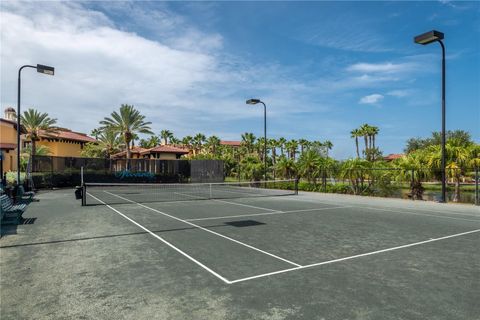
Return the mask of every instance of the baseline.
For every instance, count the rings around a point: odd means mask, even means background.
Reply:
[[[278,274],[289,272],[291,271],[304,269],[329,264],[350,260],[362,257],[383,253],[402,249],[421,245],[429,243],[462,236],[475,233],[480,232],[480,229],[476,229],[470,231],[454,234],[438,238],[435,238],[423,241],[408,244],[365,253],[346,257],[340,258],[312,264],[291,268],[276,271],[258,275],[229,281],[231,285],[232,284],[265,277]]]

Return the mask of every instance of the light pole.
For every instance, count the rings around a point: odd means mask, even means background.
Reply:
[[[17,186],[20,186],[20,151],[21,119],[20,109],[21,105],[21,73],[22,69],[27,68],[36,68],[37,72],[49,75],[54,75],[54,67],[38,64],[36,66],[30,65],[24,65],[19,68],[18,75],[17,99]]]
[[[266,124],[267,126],[266,117],[266,106],[264,102],[259,99],[250,99],[246,101],[246,104],[253,105],[260,103],[263,104],[264,108],[264,150],[263,154],[264,170],[264,181],[267,181],[267,162],[266,158],[267,154],[267,129]]]
[[[438,42],[442,49],[442,120],[441,143],[441,165],[442,185],[442,189],[441,202],[446,203],[446,153],[445,149],[446,141],[446,127],[445,112],[446,108],[445,103],[445,79],[446,75],[445,64],[445,47],[442,41],[444,38],[444,33],[434,30],[433,30],[420,35],[419,35],[414,38],[414,42],[418,44],[426,45],[434,42]]]

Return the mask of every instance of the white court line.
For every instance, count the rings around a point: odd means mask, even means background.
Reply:
[[[396,213],[406,214],[422,216],[427,216],[431,217],[447,219],[460,220],[474,222],[480,223],[480,219],[478,220],[469,219],[463,218],[454,217],[435,215],[436,214],[418,213],[405,211],[395,210],[384,208],[367,207],[363,206],[358,208],[364,208],[374,210],[382,211],[386,211]]]
[[[195,263],[221,280],[229,285],[231,282],[219,274],[203,264],[180,249],[176,247],[164,239],[138,223],[111,206],[107,204],[93,195],[86,193],[112,210],[142,229],[149,233],[152,236],[156,238],[164,243],[176,251]]]
[[[259,278],[266,277],[272,275],[284,273],[296,270],[298,270],[339,262],[377,254],[392,251],[410,247],[417,246],[424,244],[461,236],[478,232],[480,232],[480,228],[475,230],[473,230],[461,233],[446,236],[413,243],[395,247],[379,250],[347,257],[332,260],[316,263],[305,265],[298,267],[280,270],[273,272],[258,275],[239,279],[234,280],[230,281],[230,284],[236,283]]]
[[[104,192],[114,196],[133,203],[150,210],[161,214],[173,219],[190,225],[194,227],[213,234],[226,239],[254,250],[270,256],[288,263],[297,266],[301,266],[301,265],[283,258],[255,247],[239,241],[229,237],[208,229],[195,224],[185,220],[181,219],[145,205],[111,193],[105,190]]]
[[[254,216],[271,215],[280,214],[284,214],[300,212],[317,211],[325,210],[338,209],[345,208],[349,208],[352,206],[340,206],[338,207],[319,208],[309,209],[292,210],[288,211],[279,211],[260,213],[251,214],[233,215],[228,216],[212,217],[203,218],[185,219],[187,221],[195,221],[212,220],[230,218],[247,217]]]

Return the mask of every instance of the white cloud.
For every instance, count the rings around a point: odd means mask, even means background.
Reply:
[[[376,104],[382,100],[383,100],[384,96],[380,94],[373,94],[369,95],[362,97],[359,101],[360,104],[372,104],[372,105]]]
[[[408,96],[412,94],[411,90],[405,89],[401,90],[392,90],[387,93],[387,95],[393,96],[399,98],[407,97]]]
[[[351,65],[346,69],[349,71],[367,73],[397,73],[401,72],[410,71],[414,68],[414,64],[410,62],[400,63],[395,63],[388,62],[384,63],[359,63]]]

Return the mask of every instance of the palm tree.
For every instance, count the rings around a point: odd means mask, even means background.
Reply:
[[[21,116],[21,122],[26,132],[26,140],[31,141],[31,156],[36,154],[36,142],[40,140],[39,134],[41,132],[47,135],[55,133],[58,128],[54,126],[56,123],[56,119],[49,117],[47,113],[41,113],[34,109],[31,108],[27,110]]]
[[[294,159],[289,159],[282,155],[279,159],[277,163],[275,168],[277,173],[279,173],[281,177],[289,179],[295,177],[297,173],[296,163],[292,160]]]
[[[173,133],[171,131],[164,129],[165,130],[161,130],[160,134],[160,138],[163,139],[163,144],[167,146],[169,139],[171,143],[171,138],[173,137]]]
[[[367,124],[363,124],[359,129],[359,133],[364,137],[365,147],[364,153],[367,160],[369,160],[369,144],[370,130],[370,126]]]
[[[191,148],[193,143],[193,139],[192,137],[187,135],[183,139],[182,137],[181,144],[182,144],[184,148],[189,148],[189,149]]]
[[[278,146],[280,147],[281,155],[285,155],[284,153],[285,145],[287,142],[287,140],[285,138],[281,137],[278,140]]]
[[[205,134],[199,133],[193,137],[194,155],[194,156],[199,152],[201,151],[203,143],[205,142],[206,138]]]
[[[91,132],[91,135],[96,139],[97,139],[102,130],[99,128],[95,128],[97,129],[93,129]]]
[[[87,143],[84,147],[81,153],[82,157],[97,158],[108,158],[112,155],[119,152],[122,146],[122,142],[120,138],[118,133],[112,130],[100,130],[96,142]]]
[[[318,178],[320,173],[319,167],[320,157],[317,152],[313,150],[309,150],[301,154],[297,163],[299,175],[307,179],[308,182],[316,184]]]
[[[263,173],[263,165],[261,161],[255,156],[249,155],[242,159],[240,163],[241,171],[244,176],[245,180],[255,181],[259,181],[262,179]]]
[[[410,184],[410,196],[415,200],[423,200],[423,195],[424,189],[422,183],[424,181],[430,177],[430,171],[425,169],[427,165],[426,153],[422,150],[418,150],[408,154],[397,160],[393,163],[394,167],[400,169],[397,173],[396,178],[402,181],[408,181]]]
[[[147,146],[148,148],[152,148],[158,146],[160,143],[160,139],[159,137],[155,135],[151,135],[148,141]]]
[[[451,139],[446,144],[446,173],[448,177],[453,178],[455,184],[453,202],[458,202],[460,199],[460,185],[461,177],[470,162],[470,154],[469,147],[461,144],[461,142],[455,139]],[[441,169],[441,147],[438,145],[428,147],[426,152],[429,152],[428,164],[434,168]]]
[[[286,143],[286,149],[288,150],[289,158],[295,160],[296,155],[298,147],[298,142],[295,140],[291,140]]]
[[[145,116],[141,115],[139,111],[135,109],[133,105],[122,104],[119,110],[119,113],[115,111],[111,113],[111,117],[106,117],[99,123],[104,126],[103,128],[112,130],[121,136],[126,147],[126,154],[128,160],[131,157],[130,144],[136,133],[153,134],[150,127],[151,122],[145,122]]]
[[[255,143],[256,138],[254,134],[253,133],[249,133],[245,132],[247,133],[242,134],[241,139],[242,137],[242,141],[241,144],[247,149],[248,153],[252,153],[253,151],[253,147]]]
[[[177,146],[177,145],[181,144],[181,140],[173,136],[171,137],[170,138],[170,143],[174,145],[172,146]]]
[[[274,139],[269,139],[268,143],[270,150],[271,148],[272,158],[272,162],[274,166],[276,162],[277,153],[277,149],[276,149],[279,145],[278,141]]]
[[[359,148],[359,144],[358,139],[361,135],[361,134],[359,129],[355,129],[350,132],[351,136],[351,138],[355,138],[356,149],[357,157],[358,158],[360,158]]]
[[[324,148],[325,146],[326,154],[326,158],[330,157],[329,156],[329,149],[330,151],[333,147],[333,143],[331,141],[327,140],[323,143]]]
[[[308,141],[308,140],[301,138],[303,139],[299,139],[298,143],[300,146],[300,153],[303,154],[305,149],[309,142]]]
[[[207,139],[206,144],[210,150],[210,152],[212,155],[216,155],[217,153],[218,148],[220,145],[220,139],[216,136],[211,136]]]

